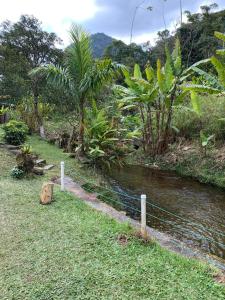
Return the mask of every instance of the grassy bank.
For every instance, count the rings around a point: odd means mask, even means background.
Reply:
[[[131,156],[127,158],[127,163],[145,165],[150,167],[157,168],[164,170],[176,171],[179,175],[184,176],[191,177],[203,183],[211,184],[225,189],[225,148],[222,144],[215,147],[211,147],[207,152],[206,156],[203,155],[199,145],[199,140],[191,140],[180,143],[178,142],[170,145],[169,150],[163,155],[157,156],[153,158],[145,154],[140,150]]]
[[[156,244],[145,244],[134,236],[133,232],[128,225],[119,224],[108,217],[89,208],[81,201],[66,193],[61,193],[56,186],[55,191],[55,202],[49,206],[40,206],[39,201],[39,195],[42,182],[55,175],[60,171],[56,168],[49,172],[46,176],[18,181],[9,177],[9,171],[15,163],[15,156],[9,156],[5,150],[0,149],[0,188],[1,192],[0,203],[1,221],[0,246],[0,289],[1,299],[135,299],[225,299],[225,287],[214,282],[212,272],[207,266],[196,261],[187,259],[171,253],[161,248]],[[57,148],[35,138],[30,139],[33,149],[49,162],[59,165],[60,160],[65,160],[70,172],[80,166],[77,162],[69,158]],[[118,237],[125,234],[129,240],[125,243],[121,243]],[[88,178],[91,172],[85,174]]]

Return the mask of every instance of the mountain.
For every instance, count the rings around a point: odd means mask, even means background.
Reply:
[[[93,52],[94,57],[97,58],[101,58],[103,56],[105,48],[109,46],[113,42],[113,38],[103,33],[95,33],[97,34],[92,34],[91,37]]]

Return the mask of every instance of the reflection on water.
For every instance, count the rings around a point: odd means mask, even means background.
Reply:
[[[140,219],[140,201],[127,197],[132,196],[139,199],[141,194],[146,193],[148,201],[180,217],[180,218],[147,204],[147,219],[148,225],[161,231],[168,233],[190,245],[197,247],[225,259],[225,192],[214,187],[202,184],[194,180],[180,177],[173,173],[150,169],[146,167],[136,166],[126,166],[120,169],[114,168],[110,170],[110,182],[115,190],[127,196],[120,196],[121,200],[124,205],[124,209],[132,218]]]

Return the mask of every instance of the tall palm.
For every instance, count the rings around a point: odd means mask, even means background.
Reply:
[[[46,77],[48,81],[58,86],[60,86],[72,95],[76,107],[79,111],[79,135],[78,139],[80,148],[80,154],[84,154],[84,110],[87,103],[103,86],[106,83],[111,80],[118,69],[118,66],[114,64],[108,59],[95,61],[92,54],[90,39],[90,35],[80,26],[76,25],[72,25],[70,32],[71,44],[66,51],[66,58],[63,66],[56,66],[51,64],[36,68],[31,71],[31,76],[39,75]]]

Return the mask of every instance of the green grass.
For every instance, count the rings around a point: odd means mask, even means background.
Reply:
[[[11,299],[36,299],[40,300],[59,299],[190,299],[225,299],[225,288],[215,282],[212,277],[212,271],[207,266],[196,261],[187,259],[164,250],[155,243],[144,244],[141,240],[134,237],[133,232],[127,224],[120,224],[106,216],[93,210],[80,200],[67,193],[61,193],[56,186],[54,195],[55,201],[51,205],[43,206],[39,204],[39,195],[42,183],[58,172],[57,168],[44,177],[37,177],[20,181],[9,178],[9,172],[16,160],[4,150],[0,149],[0,216],[0,259],[0,295],[2,300]],[[65,160],[70,169],[80,167],[78,163],[70,159],[65,159],[66,155],[55,147],[32,137],[30,141],[34,150],[39,153],[51,163],[59,164],[59,160]],[[128,243],[124,245],[119,244],[117,237],[122,233],[128,236]],[[88,172],[87,177],[91,176]]]

